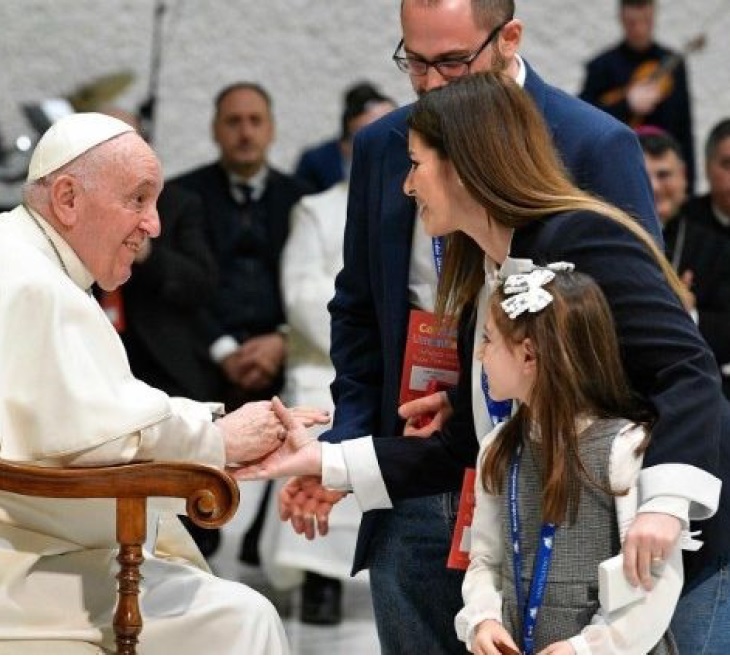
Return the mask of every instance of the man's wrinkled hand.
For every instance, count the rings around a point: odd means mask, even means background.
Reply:
[[[399,416],[406,420],[404,435],[416,437],[427,437],[441,428],[454,412],[446,392],[441,391],[402,404],[398,410]]]
[[[288,410],[278,398],[274,397],[270,404],[276,421],[275,442],[267,441],[267,450],[250,459],[239,460],[240,467],[232,464],[229,468],[229,472],[238,479],[248,480],[255,479],[271,479],[285,476],[304,475],[321,475],[322,461],[322,452],[321,443],[308,432],[305,423],[302,419],[308,409],[298,407]],[[325,412],[318,411],[325,414],[328,420],[329,415]]]
[[[272,401],[247,402],[238,409],[216,420],[216,425],[223,431],[227,463],[245,463],[257,460],[278,449],[289,435],[274,408]],[[307,440],[311,440],[306,431],[306,427],[316,424],[328,424],[330,419],[329,412],[309,407],[296,407],[289,411],[277,400],[279,407],[285,410],[290,420],[298,425],[307,436]]]
[[[312,540],[317,535],[323,536],[327,535],[329,528],[329,515],[334,505],[345,497],[346,493],[331,490],[323,487],[319,477],[309,476],[291,478],[279,493],[279,513],[282,521],[290,520],[295,533],[304,534],[307,539]]]

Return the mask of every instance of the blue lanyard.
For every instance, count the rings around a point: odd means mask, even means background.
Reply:
[[[436,271],[438,280],[441,275],[443,265],[444,237],[433,237],[432,240],[432,248]]]
[[[496,401],[489,396],[488,389],[488,383],[486,375],[482,367],[481,376],[481,383],[488,410],[493,426],[495,426],[510,417],[512,410],[512,400]],[[433,254],[437,275],[440,279],[443,263],[444,241],[443,237],[434,237],[432,240],[432,246]]]
[[[487,377],[483,367],[481,368],[481,384],[483,393],[486,401],[487,407],[493,426],[494,426],[507,419],[511,416],[513,403],[512,400],[495,401],[490,397]]]
[[[547,584],[552,554],[554,538],[557,526],[553,523],[543,523],[541,527],[540,542],[535,558],[527,606],[525,604],[522,586],[522,564],[520,534],[520,525],[518,503],[518,474],[523,445],[519,443],[510,466],[508,486],[510,524],[513,552],[513,569],[518,608],[519,612],[523,614],[523,646],[524,654],[535,654],[534,635],[539,610],[541,606]]]

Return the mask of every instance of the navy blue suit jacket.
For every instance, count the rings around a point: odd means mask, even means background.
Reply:
[[[335,295],[329,307],[332,317],[332,337],[331,356],[337,372],[331,389],[336,407],[333,428],[321,438],[333,442],[365,435],[394,436],[403,431],[397,412],[400,381],[409,310],[408,279],[415,207],[412,200],[403,194],[402,185],[409,168],[406,119],[411,108],[403,107],[359,131],[355,138],[344,246],[344,266],[336,281]],[[577,184],[615,203],[636,217],[661,241],[659,226],[654,210],[652,193],[645,170],[642,152],[632,131],[612,117],[544,82],[528,65],[525,87],[545,118],[562,159]],[[361,569],[366,561],[368,544],[378,517],[383,511],[366,513],[361,524],[354,569]],[[413,496],[433,493],[429,477],[423,476],[421,492],[410,492]],[[413,475],[422,467],[415,454],[407,467]],[[443,464],[443,476],[450,481],[449,464]],[[473,424],[469,433],[476,449]],[[460,481],[464,466],[460,464],[457,477]],[[439,490],[457,490],[457,484]],[[435,462],[435,472],[442,470]]]
[[[343,164],[343,158],[338,139],[333,139],[305,150],[301,155],[295,169],[295,176],[304,181],[312,187],[314,192],[324,191],[345,178],[345,172]]]

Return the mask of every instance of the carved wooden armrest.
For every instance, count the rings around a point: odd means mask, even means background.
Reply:
[[[198,525],[208,528],[221,526],[233,517],[239,504],[239,490],[235,480],[223,471],[213,467],[194,463],[157,461],[97,467],[62,468],[33,466],[0,460],[0,490],[22,495],[53,498],[117,498],[117,540],[120,547],[117,559],[121,567],[117,579],[119,583],[119,596],[114,618],[114,627],[118,654],[133,654],[143,625],[138,602],[140,574],[139,568],[143,561],[142,546],[146,537],[146,498],[151,497],[168,497],[185,499],[188,516]]]

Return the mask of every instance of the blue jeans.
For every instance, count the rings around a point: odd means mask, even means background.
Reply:
[[[717,563],[707,567],[706,571],[699,574],[698,579],[710,572],[715,573],[697,586],[691,589],[680,598],[672,621],[671,628],[678,646],[680,654],[730,654],[730,602],[728,598],[730,573],[727,558],[721,558],[719,571]]]
[[[450,497],[440,495],[397,502],[392,510],[385,514],[370,545],[369,562],[370,580],[377,630],[383,654],[466,654],[466,646],[456,638],[453,619],[463,605],[461,593],[464,572],[447,568],[446,564],[451,538],[451,518],[445,515],[444,500]]]

